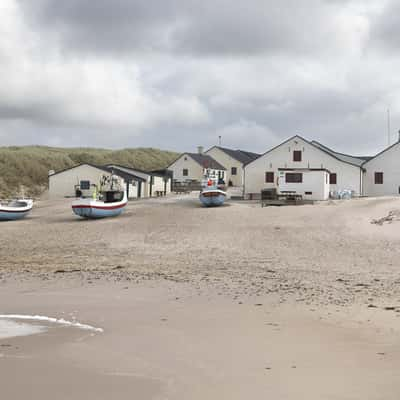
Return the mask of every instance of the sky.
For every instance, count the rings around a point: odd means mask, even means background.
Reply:
[[[209,147],[221,141],[223,146],[263,153],[269,148],[296,134],[316,140],[341,152],[370,156],[388,145],[388,120],[391,144],[397,140],[400,127],[400,23],[400,2],[393,0],[200,0],[0,0],[0,146],[36,144],[54,146],[87,146],[111,148],[138,147],[154,147],[178,151],[194,151],[198,145]]]

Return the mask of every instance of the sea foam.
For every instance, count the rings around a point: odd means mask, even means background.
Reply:
[[[0,321],[0,339],[3,339],[13,337],[26,336],[35,334],[40,333],[46,331],[46,327],[42,326],[28,324],[5,319]]]
[[[101,328],[98,328],[90,325],[81,323],[76,321],[69,321],[62,318],[59,319],[57,318],[39,315],[31,315],[9,314],[1,314],[0,319],[3,327],[7,326],[3,324],[5,321],[10,324],[14,323],[14,327],[14,331],[17,331],[16,325],[24,325],[30,329],[32,333],[26,333],[25,335],[33,334],[42,332],[46,327],[40,327],[41,331],[37,331],[38,327],[34,325],[22,324],[17,324],[14,320],[33,321],[38,321],[46,323],[57,324],[64,326],[67,326],[101,333],[105,331]],[[12,335],[10,334],[5,337],[16,336],[22,336],[20,335]],[[27,332],[28,332],[28,328],[24,328]],[[6,332],[6,328],[4,328],[4,332]],[[10,333],[13,330],[13,329],[10,329]],[[1,329],[0,332],[1,335]]]

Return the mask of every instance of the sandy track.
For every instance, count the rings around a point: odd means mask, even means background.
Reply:
[[[389,210],[400,206],[400,201],[393,199],[365,199],[310,206],[277,208],[261,208],[255,203],[231,203],[221,208],[208,209],[200,207],[195,197],[180,197],[130,203],[127,212],[119,218],[91,221],[77,219],[72,214],[67,200],[40,203],[28,220],[1,224],[1,247],[0,272],[3,278],[25,279],[32,275],[39,275],[44,279],[69,279],[71,273],[85,279],[137,280],[158,278],[190,282],[200,291],[203,286],[211,285],[235,298],[245,295],[264,295],[270,293],[278,295],[282,301],[292,298],[309,303],[342,304],[385,302],[400,294],[400,273],[398,269],[400,235],[396,224],[379,226],[369,224],[372,218],[383,216]],[[54,274],[58,270],[79,270],[68,274]]]

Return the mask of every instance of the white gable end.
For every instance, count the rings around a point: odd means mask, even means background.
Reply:
[[[364,194],[368,196],[373,196],[396,195],[400,194],[400,143],[397,143],[363,165],[365,170],[364,177]],[[379,179],[375,174],[382,174],[382,180]]]
[[[334,191],[346,189],[354,191],[356,195],[360,195],[362,177],[361,168],[357,166],[339,160],[306,141],[298,136],[296,136],[276,147],[249,164],[245,168],[245,195],[256,193],[257,195],[262,189],[266,188],[277,187],[278,168],[293,168],[328,169],[332,174],[336,174],[336,178],[337,183],[330,185],[330,189]],[[271,174],[269,174],[270,181],[267,182],[266,175],[267,172],[273,173],[274,179],[271,183]]]

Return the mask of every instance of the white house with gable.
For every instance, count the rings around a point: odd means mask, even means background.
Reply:
[[[270,150],[248,164],[244,168],[244,192],[246,198],[255,198],[260,195],[261,189],[274,188],[279,189],[279,171],[284,169],[325,170],[329,171],[329,187],[330,191],[351,190],[356,197],[363,193],[363,169],[362,164],[367,160],[362,157],[356,157],[336,152],[316,142],[312,142],[305,139],[300,136],[296,135]]]
[[[214,176],[224,180],[226,179],[225,172],[226,174],[226,168],[209,155],[203,153],[202,147],[199,146],[198,153],[185,153],[179,156],[172,164],[168,166],[168,170],[172,171],[173,175],[173,180],[178,182],[193,181],[201,182],[204,178],[205,174],[209,174],[210,176]]]
[[[250,152],[242,150],[235,150],[219,146],[215,146],[207,150],[205,154],[210,156],[217,161],[226,168],[226,176],[225,180],[227,185],[237,187],[243,187],[244,181],[244,166],[250,162],[254,160],[260,156],[260,154]]]
[[[400,195],[400,140],[368,160],[363,164],[364,172],[364,195],[369,196],[381,196]]]

